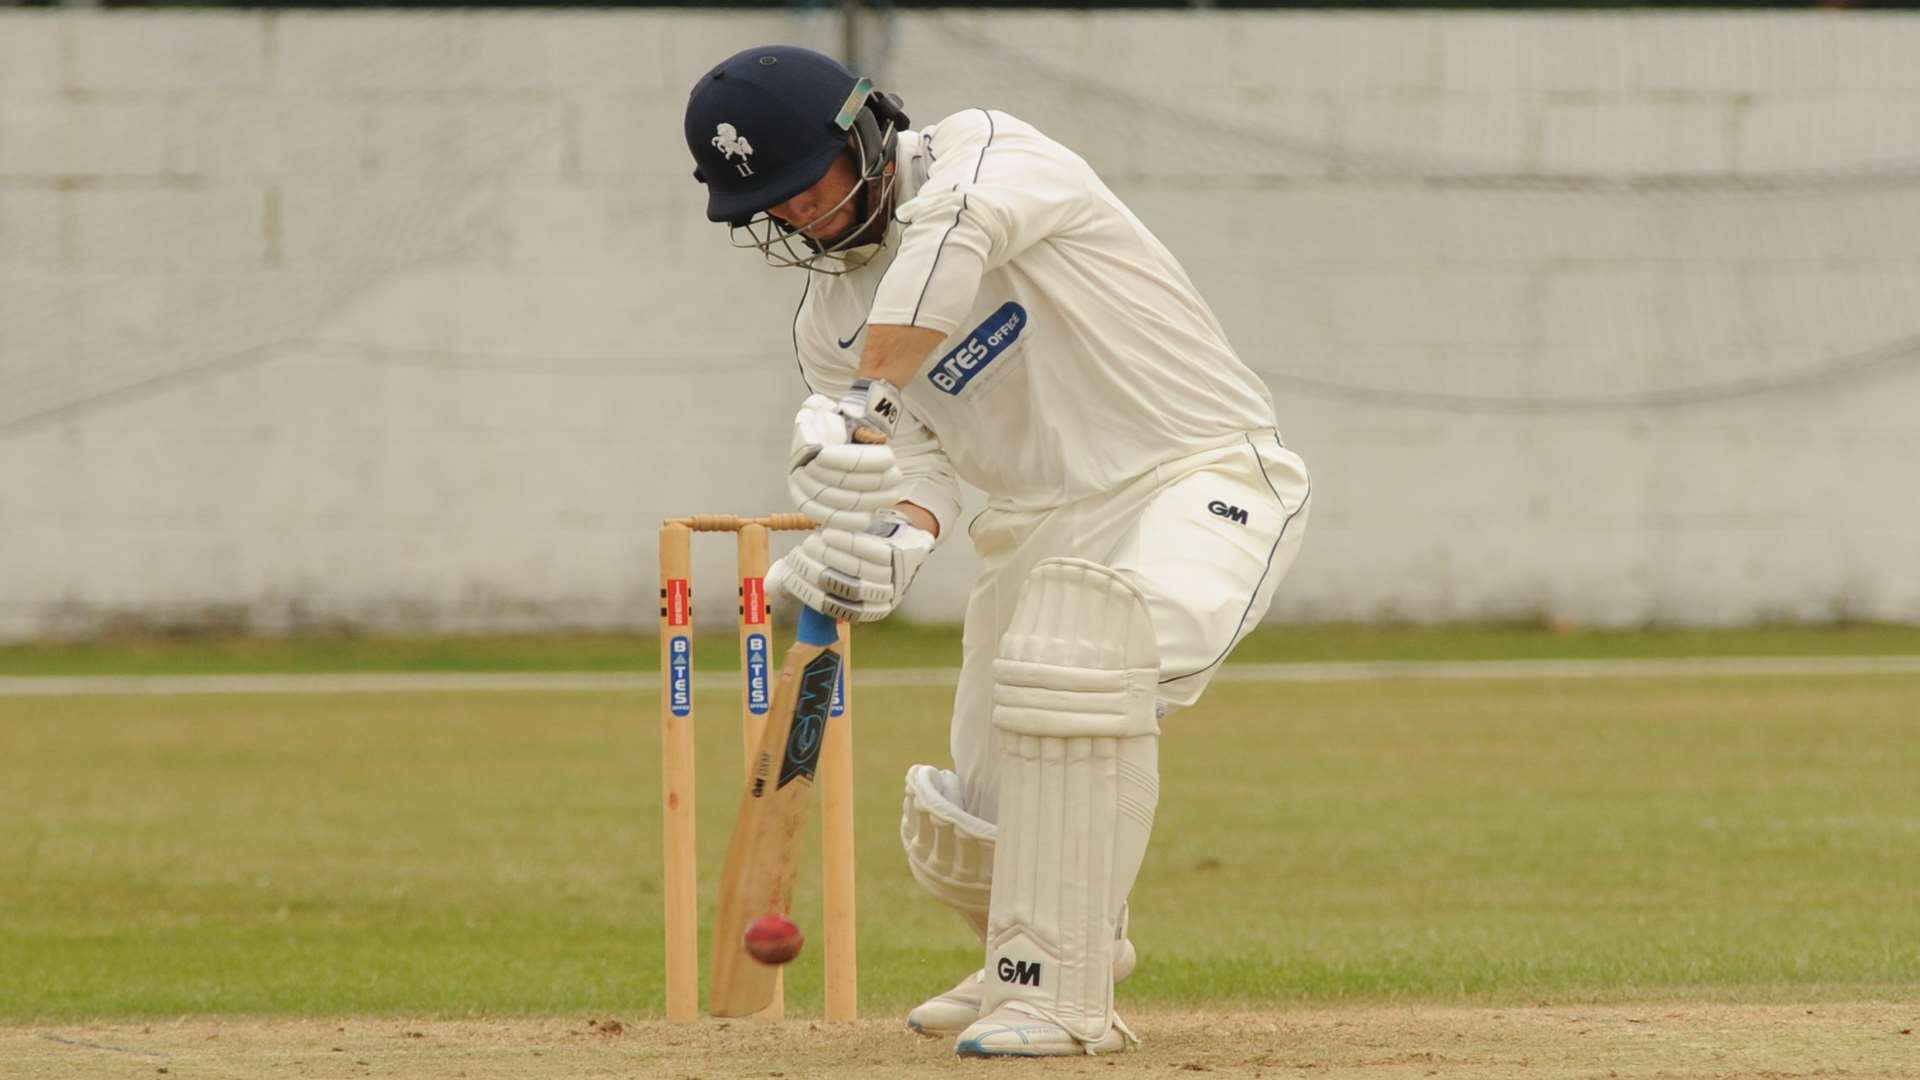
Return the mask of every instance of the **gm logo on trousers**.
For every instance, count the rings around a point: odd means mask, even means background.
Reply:
[[[1248,524],[1250,516],[1248,510],[1217,500],[1208,502],[1208,511],[1214,515],[1222,517],[1243,525]]]

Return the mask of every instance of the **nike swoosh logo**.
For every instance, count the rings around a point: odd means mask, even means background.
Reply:
[[[853,334],[838,342],[839,346],[843,349],[850,348],[853,343],[864,329],[866,325],[865,321],[859,326]]]

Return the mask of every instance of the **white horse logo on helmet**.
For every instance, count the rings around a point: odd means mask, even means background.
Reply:
[[[718,134],[710,140],[712,145],[721,151],[724,159],[731,161],[737,155],[740,159],[735,167],[741,176],[754,175],[746,159],[753,153],[753,149],[744,136],[739,135],[733,125],[726,123],[719,123],[716,129]]]

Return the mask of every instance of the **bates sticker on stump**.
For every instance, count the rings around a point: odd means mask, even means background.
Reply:
[[[670,689],[670,706],[673,716],[684,717],[691,714],[693,701],[692,691],[691,639],[682,633],[669,637],[668,677]]]
[[[767,635],[760,633],[749,633],[745,640],[746,662],[746,688],[748,709],[754,715],[765,715],[770,708],[769,683],[770,660]]]

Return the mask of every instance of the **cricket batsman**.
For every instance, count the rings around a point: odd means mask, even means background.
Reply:
[[[984,965],[908,1014],[914,1032],[955,1038],[960,1056],[1050,1056],[1119,1052],[1137,1041],[1115,1010],[1114,987],[1136,964],[1126,929],[1128,896],[1143,861],[1158,799],[1158,742],[1164,720],[1196,701],[1233,646],[1257,625],[1296,555],[1307,523],[1311,484],[1301,458],[1283,445],[1267,387],[1240,359],[1178,261],[1079,156],[1019,118],[977,107],[914,130],[900,101],[821,53],[784,45],[740,51],[698,79],[686,107],[685,135],[707,194],[707,216],[775,265],[806,270],[791,333],[807,395],[795,420],[788,482],[798,508],[823,526],[772,568],[767,587],[840,619],[875,621],[894,611],[930,552],[958,528],[961,480],[985,493],[987,507],[964,526],[984,566],[970,596],[950,736],[952,771],[921,764],[907,772],[901,832],[913,877],[966,921],[983,945]]]

